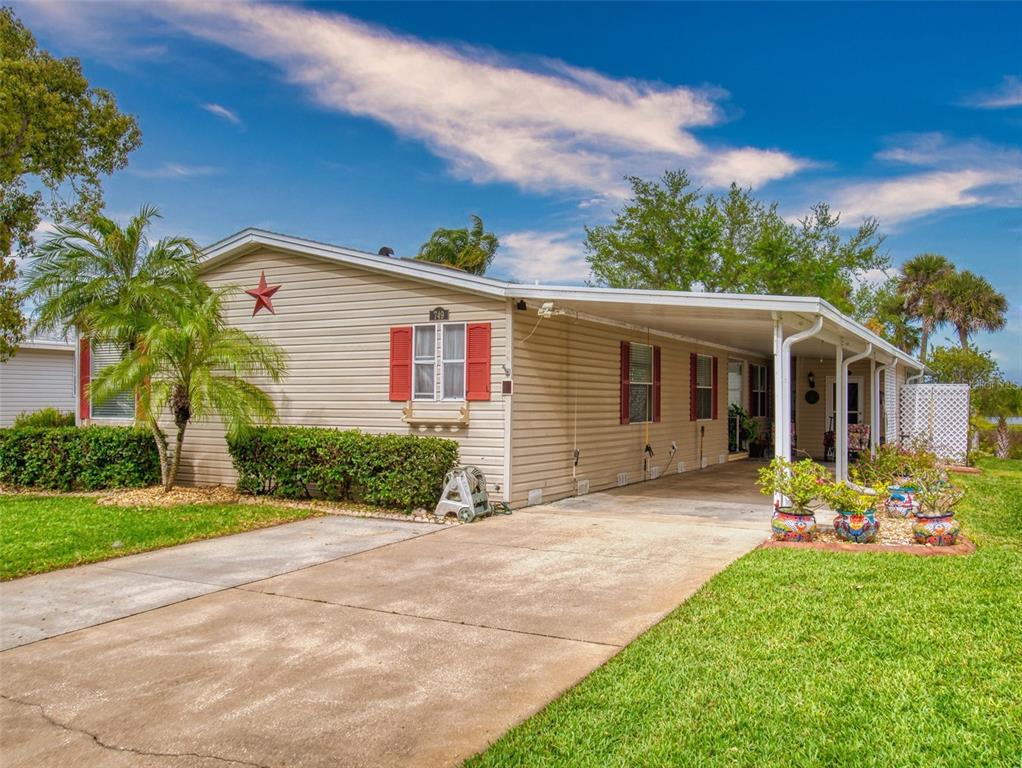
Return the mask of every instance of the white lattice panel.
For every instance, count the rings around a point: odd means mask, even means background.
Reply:
[[[893,442],[897,437],[897,417],[898,409],[897,376],[893,366],[889,366],[884,372],[884,411],[883,415],[885,420],[884,431],[887,440]]]
[[[912,384],[901,386],[899,414],[899,439],[903,445],[921,445],[936,453],[940,458],[961,462],[966,461],[968,446],[969,409],[969,386],[962,384]]]

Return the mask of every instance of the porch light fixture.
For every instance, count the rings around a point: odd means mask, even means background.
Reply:
[[[815,389],[815,378],[814,374],[811,370],[808,374],[808,385],[810,389]]]

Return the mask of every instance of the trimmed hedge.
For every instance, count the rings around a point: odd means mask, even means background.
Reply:
[[[89,426],[90,427],[26,428],[0,429],[0,483],[16,486],[42,488],[66,491],[148,486],[160,483],[159,459],[153,435],[146,430],[131,427]]]
[[[21,413],[15,418],[12,428],[17,429],[36,427],[41,428],[72,427],[76,425],[75,412],[62,412],[55,408],[47,407],[31,413]]]
[[[262,427],[228,440],[228,447],[239,476],[238,487],[241,491],[285,498],[301,498],[315,495],[334,500],[353,500],[381,506],[410,510],[419,507],[432,508],[442,492],[445,475],[458,463],[458,447],[455,441],[441,438],[404,435],[375,435],[358,431],[310,427]]]

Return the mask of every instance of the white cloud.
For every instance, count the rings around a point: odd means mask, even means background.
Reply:
[[[580,234],[576,232],[549,232],[529,230],[500,235],[501,246],[491,270],[523,283],[535,282],[565,284],[584,282],[589,275],[589,268],[583,253]]]
[[[795,173],[807,163],[781,151],[742,147],[711,147],[695,137],[691,130],[720,123],[719,91],[613,78],[551,60],[512,61],[498,54],[460,46],[434,44],[355,21],[349,17],[291,6],[242,3],[196,4],[181,2],[145,5],[147,11],[193,35],[278,66],[288,80],[302,88],[324,108],[381,121],[401,135],[419,140],[448,161],[455,175],[478,182],[509,182],[533,191],[566,190],[620,195],[628,191],[622,181],[624,174],[660,174],[665,168],[686,167],[702,183],[721,185],[734,180],[754,186]]]
[[[878,159],[899,166],[910,166],[918,170],[906,174],[852,182],[839,187],[829,194],[834,209],[841,212],[844,222],[850,224],[866,216],[876,216],[887,226],[943,210],[983,205],[1013,207],[1022,204],[1022,151],[982,141],[954,141],[939,133],[900,136],[877,155]]]
[[[221,169],[215,166],[205,165],[190,165],[173,162],[165,162],[156,168],[146,169],[129,169],[132,174],[143,178],[164,179],[181,179],[214,175],[220,173]]]
[[[222,105],[210,102],[202,105],[202,108],[208,112],[237,126],[244,126],[243,122],[239,116],[232,110]]]
[[[985,93],[979,94],[967,100],[965,105],[985,109],[1002,109],[1022,106],[1022,78],[1012,75],[1006,75],[998,87]]]

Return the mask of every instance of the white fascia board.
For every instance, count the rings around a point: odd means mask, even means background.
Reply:
[[[240,255],[254,247],[263,246],[371,269],[386,273],[401,275],[415,280],[462,289],[485,295],[504,298],[506,283],[423,262],[393,258],[255,229],[246,229],[204,249],[200,261],[200,272]]]
[[[29,349],[44,350],[73,352],[76,346],[70,342],[51,341],[39,340],[28,340],[18,343],[18,349]]]
[[[901,350],[853,319],[843,314],[827,301],[820,299],[821,310],[825,317],[854,335],[865,343],[872,343],[875,349],[878,348],[893,357],[922,372],[930,370],[923,363]]]
[[[507,284],[508,296],[521,299],[570,300],[596,302],[706,308],[728,310],[751,310],[815,314],[820,312],[820,300],[813,297],[793,297],[766,295],[695,292],[565,286],[533,286],[518,284]]]

